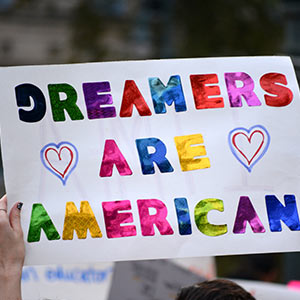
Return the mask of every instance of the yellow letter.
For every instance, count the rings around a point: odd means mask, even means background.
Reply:
[[[206,150],[204,145],[198,145],[203,143],[203,138],[201,134],[196,134],[192,135],[174,137],[175,142],[179,158],[182,171],[189,171],[199,169],[210,168],[210,162],[208,157],[196,158],[194,157],[202,156],[206,155]],[[198,146],[191,146],[196,145]]]
[[[73,240],[73,234],[74,230],[75,230],[79,239],[85,239],[87,235],[87,231],[89,228],[90,233],[93,238],[101,238],[102,234],[95,217],[91,208],[88,201],[82,201],[80,207],[80,213],[73,202],[67,202],[66,206],[66,210],[64,223],[63,236],[63,240]]]

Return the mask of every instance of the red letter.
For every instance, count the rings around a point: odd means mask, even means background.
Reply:
[[[155,234],[153,225],[155,224],[158,229],[162,235],[172,235],[174,232],[170,225],[166,219],[168,211],[165,205],[162,201],[155,199],[148,199],[146,200],[137,200],[137,203],[139,211],[141,225],[142,235],[145,236],[153,236]],[[156,210],[156,214],[152,215],[149,212],[149,208],[153,208]]]
[[[190,75],[191,84],[193,92],[195,105],[196,109],[216,108],[220,108],[224,107],[223,97],[210,97],[213,96],[220,96],[220,90],[219,86],[215,85],[207,86],[207,84],[216,84],[219,82],[218,79],[217,74],[207,74],[203,75]]]
[[[106,140],[104,150],[101,167],[100,172],[100,177],[108,177],[112,176],[113,167],[115,164],[121,176],[125,176],[132,175],[132,172],[126,160],[120,151],[117,145],[114,140]]]
[[[131,205],[129,200],[120,201],[104,202],[102,204],[105,222],[107,235],[108,238],[126,237],[131,236],[136,236],[136,227],[133,225],[124,226],[120,224],[129,223],[133,223],[133,218],[132,213],[128,212],[124,213],[119,213],[119,211],[126,210],[131,210]]]
[[[285,76],[285,75],[278,73],[269,73],[263,75],[260,80],[260,84],[263,89],[267,92],[277,96],[271,96],[267,95],[263,96],[265,97],[266,104],[269,106],[278,107],[285,106],[291,103],[292,99],[293,99],[293,95],[292,91],[288,88],[284,86],[277,84],[279,83],[285,85],[287,85],[287,80]]]
[[[125,83],[122,102],[121,107],[120,113],[120,117],[130,117],[132,116],[133,104],[136,107],[141,117],[142,116],[148,116],[152,114],[148,106],[136,85],[134,80],[126,80]]]

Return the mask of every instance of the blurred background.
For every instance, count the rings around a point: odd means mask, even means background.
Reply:
[[[166,58],[260,55],[288,55],[292,58],[299,81],[300,75],[300,1],[296,0],[217,0],[213,1],[145,0],[88,0],[0,0],[0,66],[73,63],[120,60]],[[292,279],[300,281],[300,255],[296,253],[256,255],[216,257],[217,276],[242,278],[285,283]],[[0,175],[0,192],[4,193],[3,175]]]
[[[0,65],[46,64],[116,60],[187,57],[227,56],[240,55],[292,55],[296,69],[300,72],[300,3],[296,0],[229,0],[201,1],[189,0],[188,2],[176,0],[69,0],[65,1],[53,0],[0,0]]]

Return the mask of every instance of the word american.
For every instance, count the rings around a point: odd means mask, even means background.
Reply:
[[[186,198],[175,198],[174,203],[177,219],[178,234],[182,236],[190,235],[193,233],[192,218],[199,232],[207,236],[220,236],[228,233],[228,224],[223,224],[219,225],[210,223],[208,219],[209,212],[216,210],[220,212],[224,212],[224,203],[221,199],[213,198],[204,199],[198,202],[194,208],[194,218],[191,217],[189,206]],[[88,201],[81,201],[79,212],[74,202],[67,202],[66,205],[64,223],[62,237],[63,240],[73,240],[74,232],[76,232],[78,239],[86,239],[88,230],[92,238],[102,238],[103,234]],[[129,200],[121,200],[119,201],[106,201],[102,202],[103,215],[106,232],[107,239],[131,237],[137,235],[137,228],[131,211],[133,203]],[[169,223],[168,210],[170,210],[163,201],[156,199],[140,199],[136,201],[138,211],[141,231],[142,236],[152,236],[156,235],[154,227],[156,227],[160,235],[174,235],[175,231],[174,222]],[[265,202],[269,225],[271,232],[278,232],[282,231],[281,221],[292,231],[300,231],[300,224],[295,195],[284,195],[285,206],[275,195],[265,195]],[[42,229],[49,241],[60,240],[61,237],[47,211],[41,203],[33,203],[32,210],[27,239],[29,243],[40,241]],[[266,229],[248,196],[241,196],[238,203],[236,215],[232,232],[235,234],[245,234],[247,225],[249,224],[254,234],[265,233]]]

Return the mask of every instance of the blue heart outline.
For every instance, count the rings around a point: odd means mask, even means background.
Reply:
[[[50,143],[48,144],[43,147],[40,152],[40,157],[42,162],[46,169],[48,169],[48,170],[62,181],[63,185],[66,185],[66,182],[68,178],[73,171],[76,167],[78,162],[78,153],[77,149],[72,143],[64,141],[63,141],[58,144],[52,143]],[[73,166],[70,170],[65,178],[63,178],[58,174],[48,167],[44,160],[44,153],[46,149],[50,146],[52,146],[56,148],[58,150],[62,144],[63,145],[66,144],[72,146],[75,151],[76,155],[75,156],[75,162]]]
[[[247,129],[242,127],[236,128],[230,131],[228,137],[228,142],[232,153],[235,157],[248,171],[250,173],[255,164],[262,158],[268,149],[269,148],[270,140],[271,139],[269,134],[265,127],[261,125],[255,125]],[[231,140],[231,136],[233,132],[240,130],[245,131],[249,134],[254,128],[258,128],[263,129],[263,130],[267,135],[267,142],[262,152],[250,166],[248,166],[240,159],[236,153],[236,151],[232,144]]]

